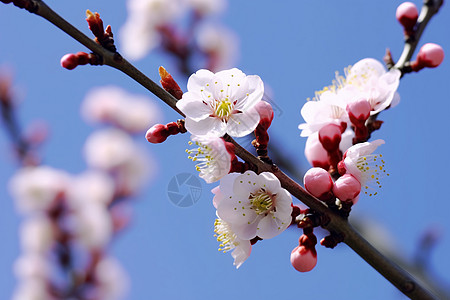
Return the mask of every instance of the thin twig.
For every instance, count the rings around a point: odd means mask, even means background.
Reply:
[[[230,137],[226,137],[228,141],[232,142],[236,147],[236,154],[245,161],[251,163],[257,168],[258,172],[266,171],[271,172],[278,177],[283,187],[289,191],[292,195],[316,211],[325,214],[329,217],[330,222],[323,226],[331,232],[339,233],[344,236],[344,242],[402,292],[407,296],[413,299],[438,299],[431,292],[426,289],[410,275],[378,251],[361,236],[355,230],[345,219],[329,210],[325,204],[309,194],[296,182],[283,173],[277,166],[268,164],[260,160],[239,145]],[[103,63],[121,71],[129,76],[146,88],[171,107],[181,115],[185,116],[176,106],[176,99],[124,59],[112,52],[103,48],[78,30],[58,15],[43,2],[35,0],[30,0],[39,6],[34,13],[43,17],[68,34],[95,53],[103,57]]]

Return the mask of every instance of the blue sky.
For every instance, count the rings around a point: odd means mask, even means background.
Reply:
[[[158,174],[133,205],[135,215],[132,226],[115,241],[111,250],[122,262],[131,279],[130,300],[161,299],[218,299],[312,297],[319,299],[398,299],[404,298],[395,288],[344,244],[333,250],[318,247],[318,264],[312,272],[301,274],[294,270],[288,260],[301,232],[291,228],[276,238],[258,243],[253,249],[251,256],[238,271],[233,267],[231,255],[217,252],[218,244],[213,236],[215,214],[210,191],[215,185],[202,183],[202,192],[199,201],[191,207],[181,208],[172,204],[167,195],[167,186],[173,176],[185,172],[195,174],[194,164],[185,157],[188,135],[171,137],[161,145],[149,145],[142,135],[141,142],[157,163]],[[391,48],[394,58],[399,58],[403,45],[402,29],[395,19],[395,9],[402,1],[303,1],[231,1],[227,12],[219,19],[239,35],[241,54],[237,66],[248,74],[257,74],[273,92],[273,99],[279,109],[269,131],[278,148],[297,166],[308,166],[303,154],[305,139],[299,136],[300,110],[306,99],[331,82],[335,73],[365,57],[381,59],[387,47]],[[448,130],[449,94],[446,90],[450,83],[450,63],[447,58],[439,68],[406,75],[399,86],[401,101],[398,106],[381,114],[380,119],[385,122],[372,139],[383,138],[387,143],[378,149],[385,156],[390,176],[384,180],[382,190],[377,198],[361,198],[349,219],[365,219],[382,228],[391,235],[392,245],[406,259],[412,258],[421,234],[431,228],[437,228],[441,233],[439,242],[431,256],[429,270],[434,277],[450,283],[449,267],[450,234],[448,182],[450,134]],[[23,125],[37,119],[45,119],[51,127],[51,138],[41,151],[46,164],[77,174],[86,168],[80,148],[93,127],[84,123],[79,114],[81,100],[91,87],[114,84],[134,93],[147,93],[144,89],[124,75],[108,67],[79,67],[71,72],[60,67],[59,60],[65,53],[85,51],[83,47],[44,20],[9,5],[1,4],[0,12],[0,63],[14,70],[16,84],[23,88],[23,101],[19,107],[19,117]],[[0,299],[9,299],[15,285],[12,269],[13,262],[20,253],[17,234],[20,219],[5,186],[17,166],[8,151],[6,135],[2,132],[0,136],[0,199],[0,238],[3,242],[0,251]],[[126,16],[124,1],[47,1],[50,6],[84,32],[89,33],[83,17],[86,9],[100,12],[104,22],[116,30],[124,23]],[[422,38],[421,45],[427,42],[438,43],[446,50],[450,49],[450,9],[444,4],[438,15],[431,21]],[[161,65],[173,70],[171,60],[157,51],[135,64],[150,77],[157,80],[157,68]],[[166,123],[177,119],[178,115],[160,103]],[[186,81],[180,74],[174,75],[184,90]]]

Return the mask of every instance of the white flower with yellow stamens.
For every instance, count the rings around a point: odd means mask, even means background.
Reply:
[[[234,259],[234,264],[238,269],[250,255],[251,251],[251,243],[249,240],[245,240],[239,239],[232,229],[230,224],[219,218],[214,222],[214,230],[217,241],[221,243],[219,247],[219,251],[223,251],[225,253],[232,250],[231,254]]]
[[[222,179],[218,190],[214,190],[215,194],[214,203],[217,208],[217,213],[219,217],[231,225],[238,238],[245,240],[251,240],[257,236],[263,239],[269,239],[283,232],[291,224],[292,200],[291,195],[282,187],[277,177],[271,173],[265,172],[258,175],[252,171],[247,171],[243,174],[229,174]]]
[[[264,86],[262,81],[259,76],[253,75],[248,76],[238,69],[236,68],[215,73],[203,69],[198,71],[189,78],[187,86],[188,92],[184,93],[182,99],[175,104],[186,116],[185,128],[191,133],[199,136],[208,134],[219,137],[228,134],[234,137],[242,137],[252,132],[257,127],[260,117],[254,106],[261,100],[264,93]]]
[[[193,136],[191,138],[192,142],[189,142],[190,145],[194,145],[198,148],[188,149],[185,151],[189,154],[188,158],[197,163],[196,166],[196,170],[200,172],[200,177],[204,179],[207,183],[211,183],[220,179],[229,173],[231,166],[231,162],[235,155],[231,150],[227,149],[226,143],[222,138],[211,136]]]
[[[372,154],[376,149],[379,146],[385,143],[384,140],[379,139],[372,142],[359,143],[349,148],[344,156],[344,162],[346,173],[350,174],[356,178],[361,184],[362,191],[369,196],[376,195],[378,192],[369,191],[377,188],[381,188],[381,184],[380,179],[385,176],[389,176],[385,169],[385,162],[383,159],[381,154]]]

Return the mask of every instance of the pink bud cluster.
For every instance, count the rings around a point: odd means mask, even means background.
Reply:
[[[424,68],[434,68],[440,65],[444,58],[444,52],[441,46],[433,43],[427,43],[421,47],[417,56],[416,61],[411,62],[411,69],[416,72]],[[410,2],[404,2],[398,6],[396,13],[396,17],[399,22],[404,28],[404,33],[407,39],[413,36],[416,32],[416,26],[418,18],[418,10],[414,3]]]
[[[344,202],[355,202],[361,190],[361,185],[356,178],[351,175],[347,174],[339,178],[334,183],[331,176],[325,169],[314,167],[307,171],[304,177],[304,184],[307,191],[317,198],[323,201],[333,201],[336,197]]]

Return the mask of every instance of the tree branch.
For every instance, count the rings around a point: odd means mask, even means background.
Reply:
[[[370,244],[349,224],[347,220],[329,210],[325,204],[308,193],[296,182],[290,178],[275,165],[268,164],[258,159],[238,144],[230,137],[226,136],[227,141],[232,142],[236,147],[236,154],[245,161],[253,164],[259,172],[269,171],[278,177],[282,185],[286,189],[295,197],[315,211],[327,215],[330,221],[323,226],[331,232],[342,234],[344,238],[344,242],[403,293],[413,299],[436,299],[436,297],[405,271],[378,251]],[[82,33],[48,7],[43,1],[35,0],[27,0],[38,7],[32,12],[46,19],[78,41],[89,49],[103,58],[103,63],[121,71],[139,83],[184,117],[183,113],[175,106],[177,100],[118,54],[105,49]],[[424,28],[431,17],[437,11],[436,6],[432,5],[428,8],[424,8],[422,12],[416,41],[409,43],[409,51],[405,49],[401,59],[396,66],[401,66],[409,59],[412,54],[405,54],[413,51]],[[18,1],[1,1],[6,3]],[[425,3],[434,3],[434,1],[428,1]],[[424,10],[427,12],[422,16]]]

